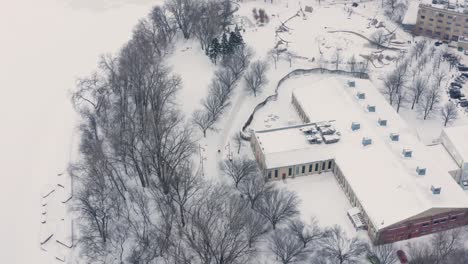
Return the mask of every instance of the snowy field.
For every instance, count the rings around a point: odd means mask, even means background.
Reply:
[[[52,255],[40,251],[39,244],[41,205],[40,197],[47,183],[55,184],[57,174],[62,173],[73,158],[77,139],[76,130],[76,116],[71,106],[69,96],[77,77],[88,75],[96,67],[99,55],[116,52],[130,38],[133,26],[159,1],[149,0],[54,0],[34,1],[11,1],[0,10],[0,26],[2,46],[0,53],[0,86],[2,90],[0,109],[3,121],[0,140],[3,182],[0,192],[0,201],[3,211],[0,227],[0,262],[5,263],[55,263]],[[397,27],[385,20],[374,3],[365,1],[351,13],[343,4],[333,5],[334,1],[323,1],[320,7],[315,0],[294,0],[271,5],[260,1],[244,1],[235,19],[245,26],[244,40],[255,50],[255,58],[271,58],[269,52],[281,38],[288,43],[288,49],[293,56],[290,60],[281,59],[275,68],[271,60],[268,76],[269,83],[261,94],[254,97],[248,93],[241,81],[231,98],[231,105],[216,126],[217,130],[208,132],[207,139],[198,134],[205,176],[222,181],[217,163],[231,154],[237,155],[232,138],[240,129],[256,105],[274,92],[277,82],[293,69],[318,67],[317,61],[321,51],[326,61],[331,60],[337,48],[341,51],[345,62],[354,54],[360,61],[360,56],[380,52],[385,55],[396,56],[398,51],[380,51],[363,38],[349,33],[329,31],[348,30],[369,37],[377,28],[369,25],[371,17],[384,22],[391,31]],[[301,216],[306,221],[315,215],[322,225],[338,224],[351,233],[355,232],[345,214],[350,205],[332,175],[324,174],[318,176],[298,178],[287,182],[284,187],[296,191],[302,200]],[[200,100],[205,97],[216,66],[210,62],[196,41],[179,40],[167,62],[182,77],[183,87],[178,96],[181,109],[188,120],[194,110],[200,108]],[[300,123],[290,103],[292,90],[306,80],[299,77],[287,81],[280,90],[278,100],[269,104],[258,112],[251,126],[254,129],[264,129]],[[440,133],[443,124],[437,119],[423,121],[414,112],[403,109],[400,114],[420,135],[424,142],[432,142]],[[298,12],[299,7],[313,6],[313,12],[295,17],[286,23],[291,32],[275,35],[275,28]],[[260,27],[253,24],[252,10],[254,8],[264,8],[270,17],[270,23]],[[379,90],[380,79],[388,70],[385,64],[371,69],[371,79]],[[412,39],[408,34],[396,28],[397,40],[406,42]],[[311,83],[330,76],[316,74],[305,79]],[[239,155],[252,155],[249,144],[244,144]],[[468,115],[462,115],[453,125],[468,123]],[[453,165],[447,160],[447,166]]]
[[[42,1],[11,1],[2,4],[0,11],[0,27],[2,48],[0,52],[0,85],[2,93],[0,104],[2,127],[0,134],[0,158],[2,166],[2,184],[0,188],[0,203],[2,210],[0,225],[0,263],[56,263],[52,255],[40,251],[39,244],[41,205],[40,194],[49,181],[52,185],[57,175],[65,170],[72,154],[72,142],[77,139],[74,135],[76,117],[69,100],[69,91],[74,88],[76,77],[88,75],[96,66],[100,54],[116,52],[131,35],[132,29],[139,19],[145,16],[157,1],[141,0],[136,1],[118,0],[46,0]]]

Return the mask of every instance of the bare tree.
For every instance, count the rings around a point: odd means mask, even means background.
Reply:
[[[292,192],[282,189],[274,189],[267,192],[260,196],[258,202],[255,204],[254,209],[269,221],[273,228],[276,229],[276,226],[297,215],[299,212],[298,210],[299,200],[296,194]]]
[[[456,105],[452,102],[447,102],[440,110],[440,114],[443,120],[445,126],[453,121],[458,118],[458,110]]]
[[[266,75],[266,71],[268,70],[268,66],[267,61],[261,60],[259,60],[254,62],[250,65],[250,69],[244,76],[244,80],[246,85],[246,89],[251,92],[256,96],[267,82]]]
[[[214,119],[212,114],[208,111],[201,110],[197,110],[193,112],[192,119],[193,124],[199,128],[203,133],[203,135],[206,139],[206,134],[208,130],[214,130],[214,124],[216,123],[216,119]]]
[[[395,264],[399,261],[398,260],[396,252],[394,245],[389,243],[390,244],[379,245],[375,246],[371,246],[369,253],[369,256],[377,260],[379,264]]]
[[[255,211],[250,208],[249,208],[245,210],[246,216],[246,234],[248,239],[248,243],[250,248],[254,247],[260,240],[262,238],[270,231],[270,228],[266,219]]]
[[[304,249],[310,242],[314,241],[318,241],[326,237],[327,233],[319,227],[317,222],[315,218],[312,218],[310,224],[305,224],[302,220],[298,219],[294,219],[289,222],[288,226],[288,230],[292,233],[303,243]]]
[[[459,249],[463,247],[463,239],[460,230],[456,229],[439,232],[435,234],[431,237],[431,246],[433,254],[434,264],[440,264],[447,263],[448,258]]]
[[[262,196],[269,192],[273,190],[273,185],[265,179],[266,178],[259,174],[250,174],[245,180],[240,182],[239,189],[242,194],[249,202],[253,209],[259,201]]]
[[[322,240],[321,245],[321,254],[328,257],[329,259],[334,261],[334,263],[345,264],[350,264],[357,263],[362,256],[367,250],[368,247],[366,243],[362,241],[355,237],[349,239],[344,232],[339,226],[335,226],[326,232],[328,235]]]
[[[237,154],[239,154],[243,145],[244,141],[242,137],[240,132],[238,133],[236,133],[233,137],[234,142],[235,146],[237,149]]]
[[[387,36],[386,32],[382,29],[378,29],[373,33],[372,34],[370,38],[378,47],[381,47],[387,40]]]
[[[248,158],[244,156],[239,158],[234,158],[231,160],[225,160],[220,163],[220,167],[222,172],[226,175],[232,178],[236,188],[238,188],[239,183],[244,180],[249,176],[257,171],[257,165],[255,161]]]
[[[338,70],[339,66],[342,61],[342,53],[341,49],[337,48],[336,48],[332,58],[333,62],[335,65],[335,69]]]
[[[349,58],[348,63],[350,72],[356,72],[356,67],[357,61],[355,56],[354,54]]]
[[[165,4],[168,10],[173,16],[179,28],[182,32],[184,38],[188,39],[193,31],[196,24],[199,19],[200,11],[200,1],[194,0],[167,0]]]
[[[407,253],[408,257],[410,260],[409,264],[418,264],[435,263],[435,261],[431,250],[432,250],[428,245],[422,242],[417,243],[416,242],[412,243],[408,243],[407,246],[408,249]]]
[[[433,111],[432,112],[431,105],[431,99],[432,97],[430,92],[425,92],[420,99],[420,103],[418,106],[418,110],[422,116],[424,120],[425,120],[430,117]]]
[[[388,98],[391,105],[395,102],[396,96],[402,97],[403,93],[402,93],[407,80],[407,70],[409,65],[408,62],[403,62],[399,64],[395,70],[384,79],[384,88],[383,92]],[[398,91],[399,95],[396,94]]]
[[[411,96],[411,100],[412,106],[411,104],[411,109],[414,109],[415,105],[419,103],[419,100],[422,94],[423,94],[427,87],[427,78],[426,78],[419,76],[414,80],[414,81],[412,85],[409,88]]]
[[[188,249],[197,257],[200,263],[232,264],[235,263],[245,263],[256,250],[256,247],[250,247],[250,239],[248,236],[247,227],[251,218],[246,216],[250,209],[247,203],[238,196],[229,191],[226,187],[220,186],[213,186],[205,191],[197,203],[193,205],[189,213],[190,217],[186,227],[182,231],[187,242]]]
[[[361,73],[360,74],[360,78],[363,78],[365,74],[368,74],[369,70],[369,60],[364,60],[366,61],[362,61],[357,64],[357,72]]]
[[[409,101],[409,94],[407,91],[407,90],[406,86],[403,85],[399,87],[398,88],[395,92],[395,101],[397,108],[397,113],[398,113],[400,109],[405,103]]]
[[[432,75],[434,81],[434,85],[440,87],[442,86],[442,82],[446,80],[447,76],[447,75],[446,71],[442,70],[439,70],[435,72],[434,75]]]
[[[249,47],[245,45],[240,45],[236,48],[235,48],[233,53],[228,56],[224,56],[222,62],[222,66],[229,70],[234,75],[234,79],[238,80],[247,68],[253,55],[253,50]]]
[[[197,18],[196,24],[194,26],[194,33],[198,39],[200,43],[202,50],[205,50],[213,39],[222,33],[224,26],[223,19],[224,21],[223,10],[223,6],[221,2],[215,1],[205,1],[200,3],[200,9],[199,14]]]
[[[279,229],[274,231],[268,239],[269,243],[268,245],[270,250],[279,261],[283,264],[297,263],[305,260],[307,256],[311,251],[309,248],[303,246],[303,242],[296,236],[288,230],[284,229]]]
[[[432,111],[440,102],[442,98],[441,89],[441,87],[436,85],[434,85],[427,91],[428,95],[428,98],[430,102],[430,110]]]

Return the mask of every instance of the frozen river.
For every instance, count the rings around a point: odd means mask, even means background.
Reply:
[[[70,103],[69,94],[75,83],[77,77],[88,75],[96,66],[99,54],[114,52],[130,37],[132,28],[140,18],[146,15],[157,1],[141,0],[72,0],[12,1],[1,0],[0,19],[0,145],[1,182],[0,187],[0,263],[31,264],[54,263],[40,251],[38,244],[39,239],[40,199],[41,189],[49,179],[65,169],[70,159],[76,118]]]

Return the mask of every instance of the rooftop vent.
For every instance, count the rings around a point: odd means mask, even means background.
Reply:
[[[322,142],[322,137],[318,134],[312,134],[310,135],[306,135],[306,137],[307,141],[311,144],[321,144]]]
[[[421,176],[426,175],[426,168],[423,168],[418,166],[416,169],[417,174]]]
[[[364,146],[371,145],[372,143],[372,139],[367,137],[363,137],[362,141],[362,145]]]
[[[437,195],[441,193],[441,187],[437,187],[431,186],[431,190],[434,195]]]
[[[324,135],[333,135],[336,131],[337,130],[333,127],[331,126],[329,127],[319,127],[319,129],[323,136]]]
[[[366,97],[364,92],[358,92],[356,95],[358,99],[365,99],[365,97]]]
[[[395,133],[390,133],[390,139],[393,141],[399,141],[399,134]]]
[[[408,149],[403,149],[402,153],[404,157],[409,158],[413,157],[412,156],[412,151]]]
[[[360,123],[356,122],[352,122],[351,127],[352,131],[355,131],[360,129]]]
[[[348,80],[348,85],[349,87],[354,88],[356,86],[355,81]]]
[[[375,112],[376,111],[376,107],[373,105],[367,105],[367,108],[368,112]]]
[[[387,120],[379,118],[378,123],[380,126],[387,126]]]

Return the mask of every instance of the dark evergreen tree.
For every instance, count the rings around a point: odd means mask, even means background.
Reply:
[[[238,48],[236,47],[241,46],[245,43],[244,42],[239,30],[238,32],[237,30],[230,33],[229,43],[231,48]]]
[[[221,49],[223,56],[227,55],[231,53],[232,49],[230,46],[229,40],[228,39],[228,35],[225,33],[224,32],[222,36]]]
[[[214,38],[210,44],[208,50],[208,55],[212,61],[216,64],[218,56],[221,54],[221,46],[217,38]]]

